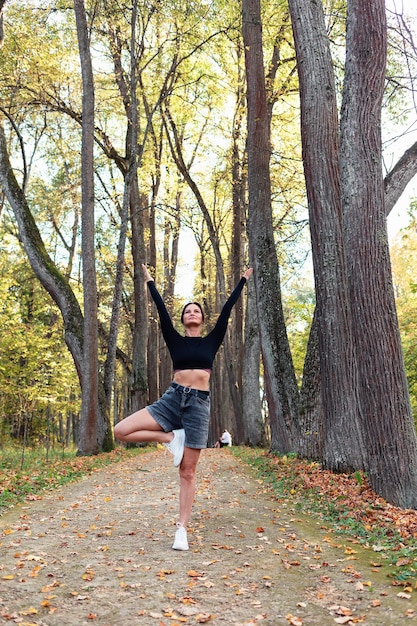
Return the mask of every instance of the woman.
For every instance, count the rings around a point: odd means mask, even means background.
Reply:
[[[185,305],[182,312],[181,319],[185,331],[183,336],[176,331],[162,299],[146,266],[142,265],[144,278],[158,310],[162,333],[173,361],[174,375],[172,384],[159,400],[127,417],[115,426],[115,436],[119,441],[132,442],[158,442],[164,444],[174,457],[174,466],[180,466],[180,492],[179,519],[173,549],[180,550],[188,550],[187,528],[195,493],[195,473],[201,450],[207,447],[210,408],[209,383],[213,361],[226,333],[228,321],[232,309],[239,297],[244,285],[253,272],[252,268],[247,270],[224,306],[213,330],[205,337],[201,336],[204,319],[204,314],[200,305],[194,301]]]

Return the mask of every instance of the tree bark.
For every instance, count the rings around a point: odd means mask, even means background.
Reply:
[[[417,508],[417,440],[412,416],[404,365],[391,275],[382,171],[381,110],[384,90],[387,47],[387,26],[384,0],[348,0],[345,76],[341,120],[341,169],[344,227],[349,286],[353,317],[353,331],[358,355],[359,389],[363,413],[363,427],[368,455],[366,467],[372,487],[388,501],[400,507]]]
[[[156,309],[148,297],[148,331],[147,354],[147,370],[149,398],[149,403],[156,401],[160,395],[160,373],[161,359],[159,358],[160,344],[160,332]],[[146,226],[149,232],[149,242],[147,246],[147,263],[156,278],[157,253],[156,246],[155,211],[154,201],[152,201]],[[146,201],[145,196],[142,201]]]
[[[83,376],[81,416],[78,454],[96,454],[99,448],[97,422],[98,402],[98,309],[95,258],[94,182],[94,84],[87,22],[84,4],[84,0],[74,0],[74,4],[83,88],[82,103],[82,146],[81,150],[82,206],[81,224],[83,279],[84,322],[84,335]]]
[[[137,172],[143,152],[147,134],[143,134],[142,143],[139,143],[139,121],[137,95],[137,87],[139,80],[139,61],[143,50],[136,40],[136,22],[138,15],[138,5],[136,1],[132,2],[131,22],[130,53],[130,82],[127,81],[123,66],[123,41],[117,27],[113,29],[112,14],[112,7],[106,7],[107,11],[106,19],[109,25],[109,35],[115,75],[118,87],[123,103],[127,120],[126,147],[126,159],[118,159],[119,166],[125,178],[129,168],[130,171],[130,191],[129,202],[131,229],[131,244],[133,264],[134,318],[132,346],[132,365],[130,379],[130,411],[134,412],[147,404],[148,400],[147,373],[147,338],[148,322],[147,299],[141,266],[145,261],[144,216],[144,203],[140,192]],[[147,121],[147,130],[151,125],[151,114]]]
[[[300,433],[297,451],[300,456],[311,460],[323,460],[324,456],[324,414],[321,390],[320,359],[317,310],[316,308],[312,321],[304,365],[300,395]]]
[[[248,238],[253,261],[262,354],[271,428],[271,446],[274,451],[287,452],[293,450],[298,428],[298,390],[286,330],[282,306],[279,270],[275,247],[272,218],[270,170],[270,131],[264,72],[262,45],[262,30],[259,0],[242,0],[242,27],[244,44],[247,86],[248,130],[247,144],[248,152]]]
[[[242,105],[243,95],[242,89],[243,81],[240,81],[236,97],[236,106],[233,121],[232,146],[232,201],[233,213],[231,250],[232,272],[231,290],[238,283],[242,275],[242,266],[245,258],[244,249],[245,221],[245,193],[244,156],[240,154],[239,146],[241,145],[242,123],[244,110]],[[230,360],[229,375],[230,387],[235,390],[234,399],[234,424],[232,428],[235,444],[242,444],[245,440],[245,424],[242,418],[243,402],[243,368],[244,346],[243,342],[244,324],[244,302],[242,297],[236,304],[232,312],[230,327]]]
[[[417,141],[411,147],[407,149],[384,179],[385,199],[385,210],[387,217],[401,196],[407,185],[415,176],[417,172]]]
[[[254,282],[250,280],[247,286],[247,290],[243,362],[243,379],[244,383],[242,389],[242,424],[244,435],[243,443],[252,446],[267,446],[268,442],[265,436],[262,415],[262,405],[260,391],[260,344],[257,315],[255,287]]]
[[[133,182],[137,175],[137,147],[138,110],[136,93],[137,89],[135,45],[136,41],[136,18],[137,8],[135,3],[132,9],[132,22],[130,42],[130,90],[132,103],[130,108],[131,118],[128,125],[128,147],[133,146],[129,151],[124,174],[124,188],[122,208],[120,214],[120,226],[113,296],[107,354],[104,369],[104,387],[109,414],[111,410],[112,390],[113,392],[120,316],[120,310],[123,288],[125,265],[125,252],[129,218],[129,213]]]
[[[0,0],[0,44],[1,46],[4,40],[4,29],[3,10],[4,6],[6,2],[6,0]]]
[[[300,392],[300,436],[298,451],[300,455],[310,459],[323,460],[323,436],[324,420],[323,407],[321,394],[320,358],[318,344],[318,319],[315,312],[310,331],[310,337],[308,342]],[[385,212],[387,217],[415,174],[415,170],[417,166],[417,144],[413,144],[401,157],[384,179],[385,199]]]
[[[359,418],[360,406],[357,396],[357,380],[356,359],[352,334],[342,230],[342,204],[340,186],[340,164],[338,115],[333,69],[322,6],[309,0],[290,0],[289,5],[292,19],[300,87],[301,125],[303,160],[307,194],[315,281],[322,398],[324,413],[324,434],[323,460],[326,467],[335,471],[349,471],[364,467],[364,449]]]
[[[165,225],[164,250],[164,283],[163,298],[170,309],[174,299],[174,292],[177,269],[180,231],[180,219],[182,203],[182,193],[178,190],[176,197],[175,216],[169,220],[166,220]],[[160,345],[160,391],[164,391],[169,385],[172,379],[173,374],[172,367],[172,362],[167,348],[165,343],[161,338]]]
[[[145,251],[143,213],[138,186],[137,176],[133,182],[130,206],[131,207],[132,247],[132,252],[134,271],[134,292],[135,314],[132,346],[132,366],[130,388],[131,412],[136,411],[144,407],[148,401],[147,374],[147,338],[148,318],[146,284],[143,279],[141,266],[145,261]]]

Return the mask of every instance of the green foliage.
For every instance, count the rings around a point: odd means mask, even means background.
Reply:
[[[57,418],[79,410],[79,399],[78,382],[73,363],[65,344],[60,315],[36,279],[23,256],[10,238],[4,235],[0,259],[2,278],[0,285],[0,432],[0,442],[9,438],[21,439],[26,435],[28,441],[35,441],[45,436],[48,430],[51,437],[57,437]]]
[[[301,385],[305,357],[310,330],[315,307],[315,298],[314,291],[310,282],[305,279],[294,279],[289,286],[286,287],[284,301],[284,310],[288,334],[297,380]]]
[[[391,248],[391,257],[393,272],[393,281],[396,297],[396,302],[406,371],[413,413],[417,421],[417,340],[417,295],[415,287],[416,283],[417,261],[417,232],[414,212],[417,208],[417,204],[415,200],[411,205],[410,210],[411,219],[409,224],[397,237]]]
[[[415,117],[414,107],[410,102],[410,93],[414,94],[414,84],[417,73],[417,59],[414,41],[415,17],[399,7],[396,10],[387,10],[388,36],[388,49],[387,80],[383,113],[389,120],[389,126],[385,131],[392,136],[394,127],[413,122]]]

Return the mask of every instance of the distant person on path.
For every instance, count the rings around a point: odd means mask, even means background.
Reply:
[[[225,429],[222,434],[220,438],[218,440],[215,445],[215,447],[220,448],[227,446],[231,446],[232,444],[232,438],[230,432]]]
[[[209,384],[214,358],[224,338],[232,308],[237,301],[246,282],[253,272],[252,268],[247,270],[225,304],[212,331],[202,338],[204,314],[200,304],[192,302],[185,305],[182,312],[181,321],[184,327],[184,336],[175,330],[164,303],[146,266],[142,265],[143,273],[151,295],[157,307],[163,336],[170,353],[173,363],[174,374],[172,383],[159,400],[127,417],[116,425],[114,433],[117,440],[127,442],[158,442],[164,444],[174,457],[174,465],[179,467],[180,481],[179,516],[173,549],[180,550],[188,550],[187,528],[195,495],[195,473],[201,450],[207,447],[210,411]]]

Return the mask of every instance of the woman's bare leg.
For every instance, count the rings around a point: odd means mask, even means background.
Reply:
[[[147,409],[143,408],[122,420],[115,426],[114,433],[116,439],[120,441],[129,442],[147,442],[168,443],[174,438],[172,432],[164,432],[162,428],[151,415]]]
[[[201,450],[185,447],[182,461],[179,469],[180,479],[180,501],[179,524],[186,528],[191,515],[191,511],[194,500],[195,492],[195,479],[196,469]]]

